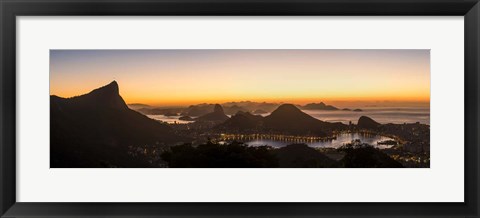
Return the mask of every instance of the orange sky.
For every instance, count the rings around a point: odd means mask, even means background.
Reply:
[[[180,105],[188,105],[200,103],[218,103],[247,100],[253,101],[284,102],[303,104],[313,102],[357,101],[370,102],[380,101],[407,102],[428,102],[430,98],[430,50],[52,50],[50,54],[50,94],[67,97],[83,94],[115,80],[119,83],[120,93],[127,103],[141,103],[159,106]]]

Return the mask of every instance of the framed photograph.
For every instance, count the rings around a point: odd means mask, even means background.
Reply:
[[[409,1],[245,1],[87,1],[16,1],[2,0],[1,5],[1,130],[0,205],[1,217],[99,217],[211,217],[274,217],[278,216],[297,217],[479,217],[479,161],[478,136],[480,9],[478,1],[431,0]]]

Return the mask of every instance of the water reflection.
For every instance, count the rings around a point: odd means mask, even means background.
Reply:
[[[180,120],[178,119],[182,116],[174,116],[156,115],[147,115],[149,118],[161,121],[166,122],[170,124],[176,124],[174,123],[181,124],[191,123],[194,121],[188,121]]]
[[[235,140],[244,142],[250,146],[260,146],[267,145],[275,147],[283,147],[290,144],[297,143],[302,143],[306,144],[311,147],[326,147],[337,148],[343,145],[351,142],[358,139],[363,143],[366,143],[378,148],[383,149],[392,147],[392,145],[378,144],[378,142],[386,141],[395,139],[384,136],[374,134],[354,133],[343,133],[331,138],[327,138],[301,137],[288,136],[274,135],[262,135],[258,134],[250,135],[230,135],[223,140],[227,141],[231,141]]]
[[[423,124],[430,124],[430,109],[427,107],[395,107],[397,108],[389,107],[371,107],[369,108],[362,108],[363,111],[358,112],[338,110],[334,111],[310,110],[304,110],[302,111],[318,119],[329,122],[341,122],[347,125],[351,120],[354,124],[357,122],[360,116],[367,116],[382,124],[391,123],[399,124],[408,123],[412,123],[419,122]]]

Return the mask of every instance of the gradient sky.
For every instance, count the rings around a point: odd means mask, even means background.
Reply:
[[[278,50],[236,50],[50,50],[50,94],[64,97],[70,97],[83,94],[116,80],[120,87],[120,93],[127,103],[141,103],[159,106],[186,105],[201,103],[219,103],[245,100],[275,102],[285,102],[301,104],[313,102],[385,101],[402,102],[430,102],[430,50]]]

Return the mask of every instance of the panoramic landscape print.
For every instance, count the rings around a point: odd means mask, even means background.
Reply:
[[[50,50],[50,168],[430,168],[430,50],[370,50],[278,49],[201,49],[197,50]]]

